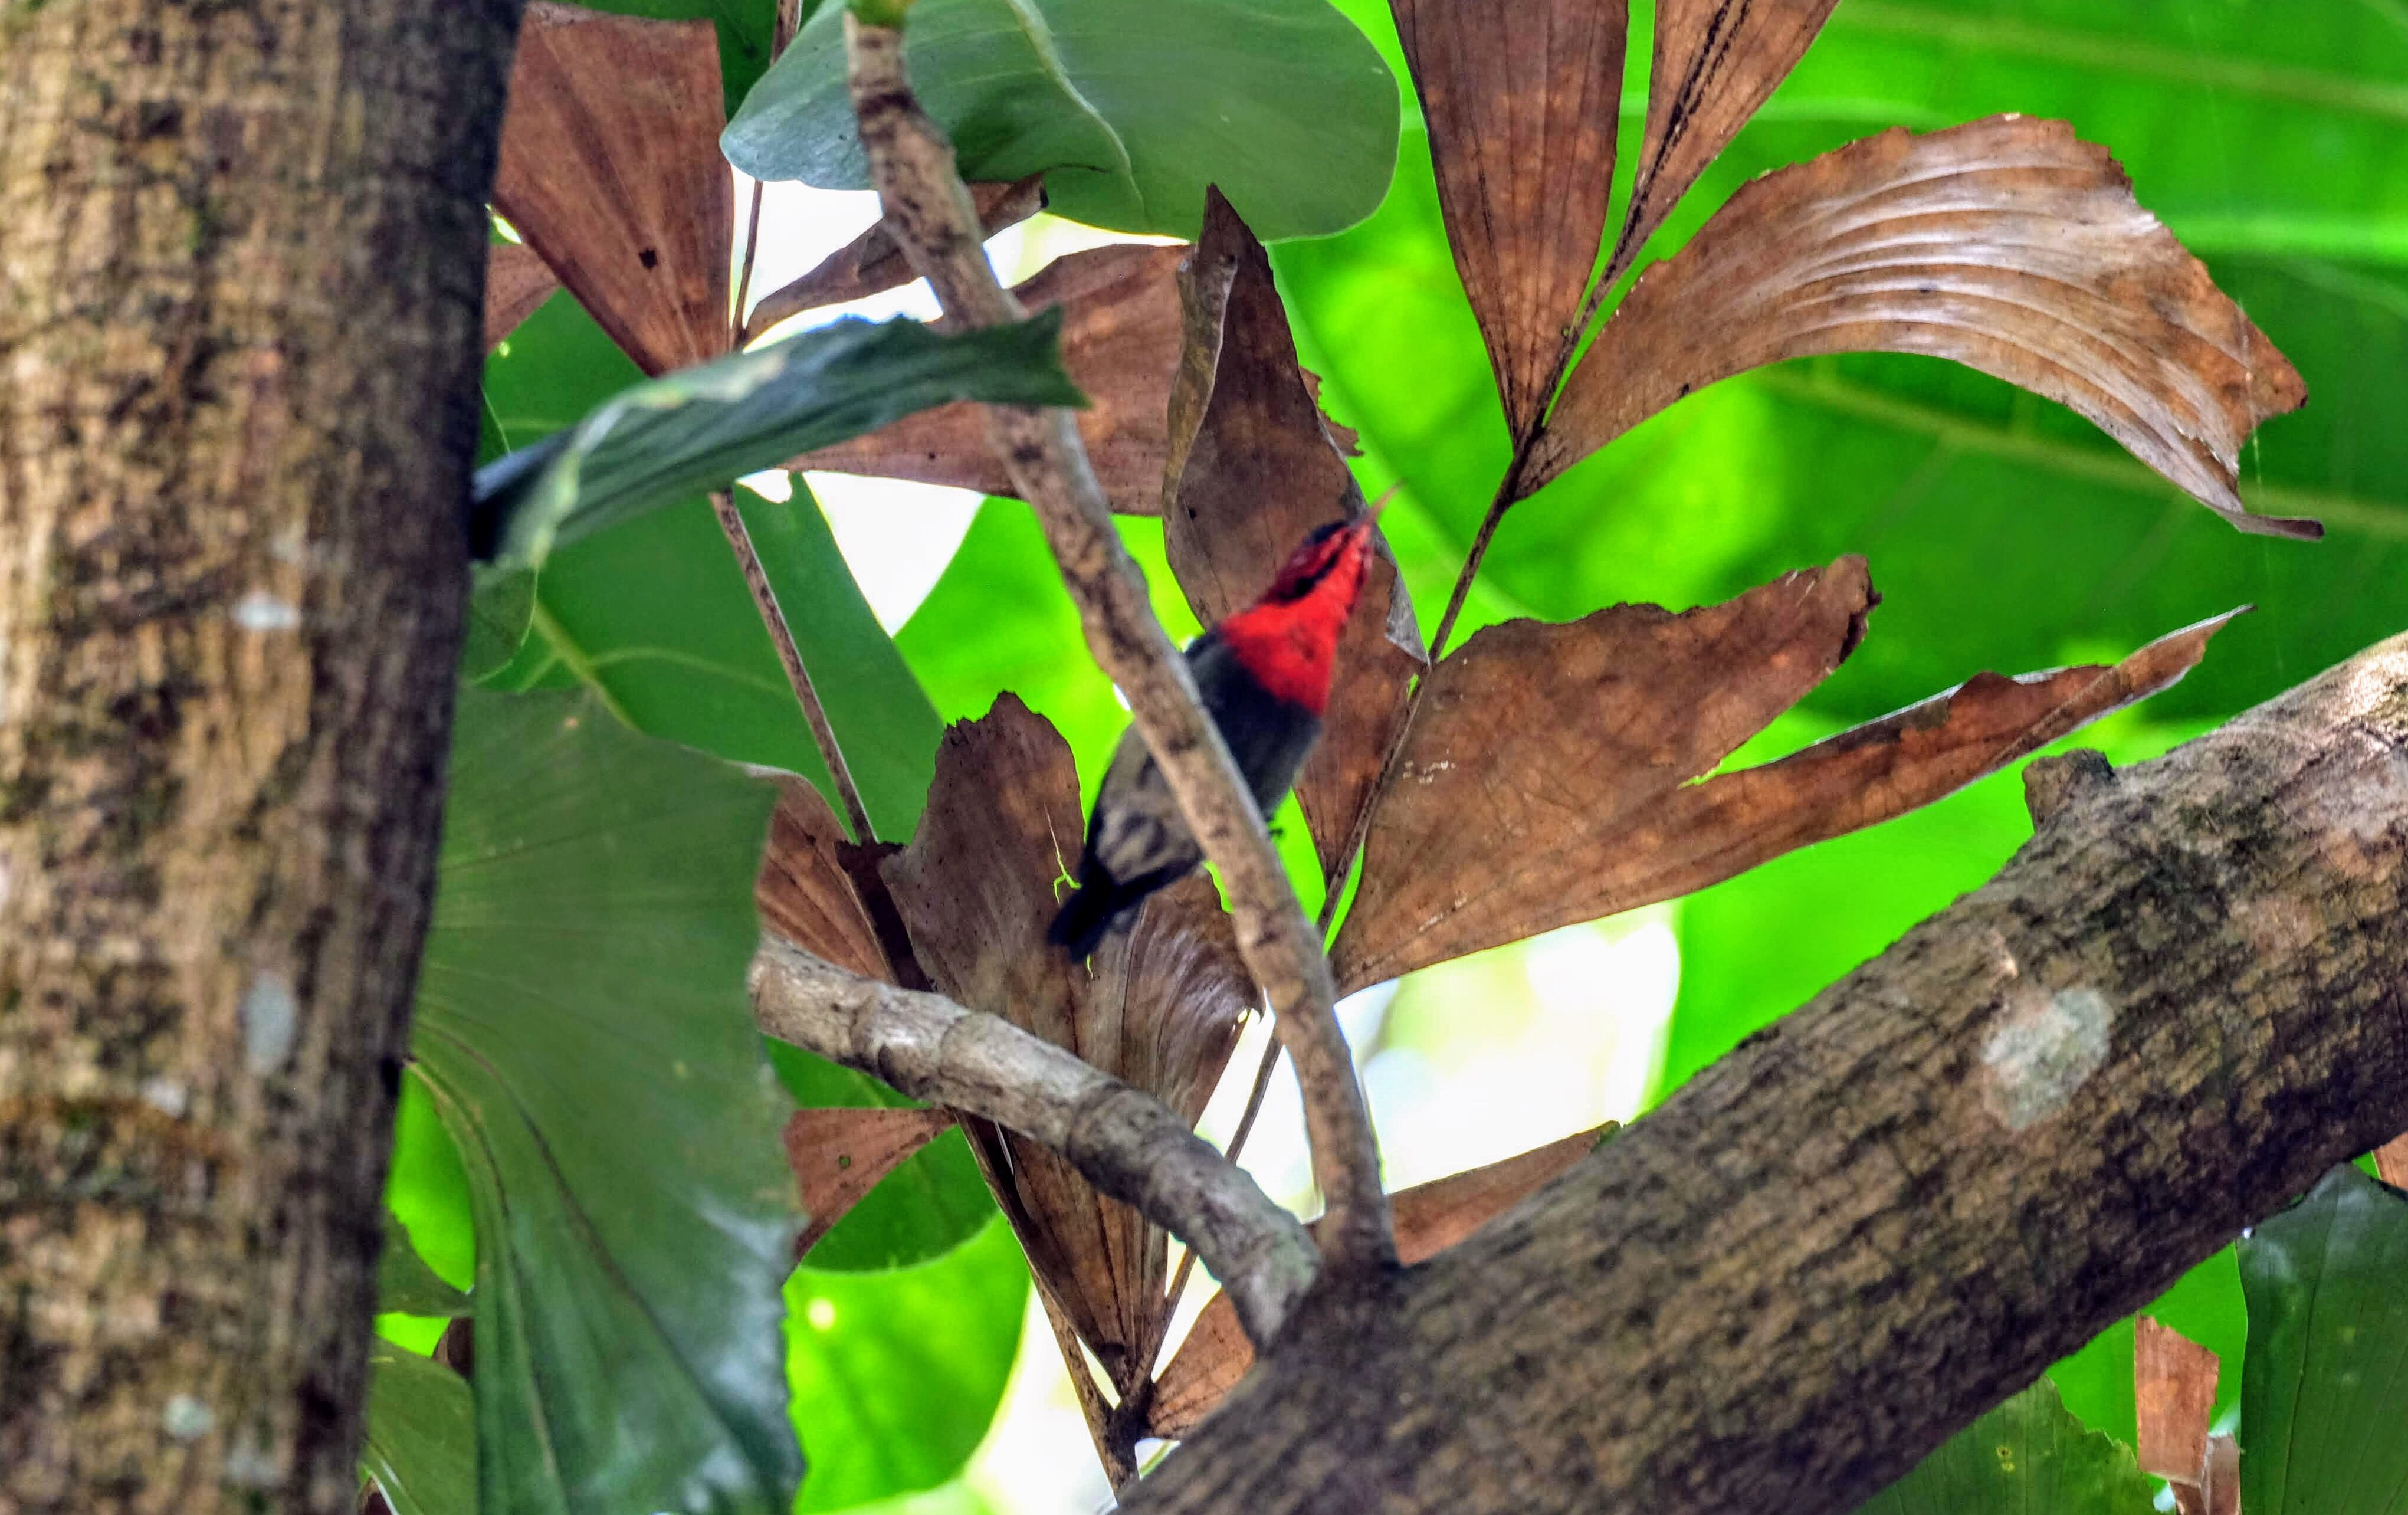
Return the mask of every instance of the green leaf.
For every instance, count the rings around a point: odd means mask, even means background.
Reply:
[[[1858,1515],[2019,1515],[2045,1510],[2050,1515],[2152,1515],[2156,1483],[2139,1470],[2130,1450],[2105,1436],[2086,1430],[2065,1410],[2053,1385],[2045,1378],[1975,1422],[1858,1511]]]
[[[905,33],[907,64],[921,101],[952,138],[966,179],[1003,182],[1043,172],[1052,211],[1096,226],[1193,237],[1201,224],[1205,185],[1216,182],[1263,240],[1326,235],[1359,221],[1378,204],[1396,159],[1398,86],[1379,54],[1349,20],[1320,0],[915,0]],[[722,144],[737,167],[762,179],[798,179],[826,190],[870,187],[844,81],[840,5],[823,6],[727,126]]]
[[[470,1313],[469,1296],[442,1279],[415,1251],[406,1223],[389,1215],[384,1247],[380,1254],[379,1271],[378,1311],[399,1312],[426,1317],[457,1318]]]
[[[780,1369],[780,1297],[797,1217],[777,1139],[785,1107],[752,1028],[742,982],[758,934],[750,893],[772,793],[721,763],[626,730],[586,696],[502,696],[467,689],[458,707],[444,842],[413,1035],[414,1069],[462,1154],[478,1223],[476,1323],[480,1502],[493,1510],[783,1510],[801,1472]]]
[[[2408,1510],[2408,1438],[2400,1435],[2400,1411],[2408,1391],[2408,1198],[2345,1165],[2333,1168],[2302,1202],[2255,1228],[2239,1245],[2250,1324],[2242,1425],[2242,1503],[2250,1515],[2395,1515]]]
[[[373,1479],[396,1515],[474,1515],[478,1508],[476,1420],[472,1394],[466,1382],[450,1367],[378,1340],[369,1348],[370,1379],[361,1460],[364,1473]]]
[[[707,499],[693,497],[560,550],[546,563],[537,592],[537,627],[515,662],[484,680],[491,687],[519,690],[587,682],[638,728],[732,760],[801,773],[838,804],[810,731]],[[924,800],[942,724],[854,584],[821,512],[799,486],[792,502],[777,505],[739,489],[734,495],[880,834],[907,837]],[[574,300],[553,299],[486,365],[485,394],[495,429],[520,444],[558,429],[640,375]]]
[[[482,564],[474,565],[461,661],[461,677],[477,680],[507,665],[517,654],[525,638],[535,604],[536,574],[527,568],[499,570]]]
[[[713,21],[717,28],[725,111],[731,117],[769,64],[779,0],[584,0],[588,7],[619,14],[672,20],[707,19]]]
[[[1059,366],[1057,308],[1010,325],[950,335],[910,319],[876,323],[848,320],[638,384],[596,409],[575,427],[484,465],[477,475],[470,527],[472,550],[505,565],[540,566],[554,548],[811,450],[859,436],[918,410],[962,399],[1028,405],[1084,405],[1084,399]]]
[[[986,1433],[1000,1402],[1020,1341],[1029,1289],[1027,1269],[1009,1227],[998,1215],[968,1242],[932,1263],[889,1272],[829,1272],[805,1265],[787,1284],[789,1365],[796,1419],[806,1436],[812,1467],[795,1509],[805,1512],[835,1509],[941,1484],[957,1474]]]

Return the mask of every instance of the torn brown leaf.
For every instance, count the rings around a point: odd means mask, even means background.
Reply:
[[[1611,285],[1627,267],[1673,207],[1790,72],[1820,31],[1838,0],[1657,0],[1647,121],[1633,193],[1605,279]]]
[[[1610,1122],[1502,1161],[1395,1193],[1392,1196],[1392,1218],[1399,1259],[1406,1265],[1416,1265],[1457,1244],[1595,1150],[1617,1126]],[[1210,1300],[1178,1351],[1157,1379],[1149,1413],[1149,1434],[1164,1437],[1184,1436],[1213,1408],[1252,1365],[1254,1355],[1226,1293]]]
[[[2206,1482],[2196,1511],[2186,1507],[2185,1515],[2242,1515],[2240,1470],[2240,1451],[2236,1436],[2221,1435],[2210,1437],[2209,1443]],[[2176,1485],[2178,1503],[2184,1491]]]
[[[1426,679],[1397,773],[1371,821],[1357,895],[1331,954],[1342,993],[1416,968],[1601,914],[1596,882],[1633,865],[1630,834],[1651,808],[1717,765],[1828,676],[1857,646],[1876,598],[1863,559],[1850,555],[1824,569],[1798,571],[1729,602],[1676,615],[1652,605],[1617,605],[1569,624],[1520,620],[1481,629]]]
[[[2380,1180],[2395,1188],[2408,1189],[2408,1134],[2402,1134],[2380,1147],[2372,1153]]]
[[[520,243],[499,242],[491,245],[487,268],[483,322],[484,350],[490,352],[561,287],[558,279],[532,248]]]
[[[862,975],[918,990],[927,987],[910,955],[876,866],[894,847],[857,847],[849,840],[824,796],[806,779],[787,774],[777,780],[781,798],[773,813],[755,887],[755,899],[763,928],[830,963]]]
[[[897,243],[888,222],[883,219],[802,276],[760,299],[744,321],[747,335],[760,333],[775,323],[812,308],[857,300],[907,284],[919,277]],[[968,185],[984,234],[990,236],[1036,214],[1044,205],[1041,174],[1011,183],[980,183]]]
[[[662,21],[609,14],[543,0],[532,0],[522,24],[493,202],[623,350],[652,376],[719,356],[727,349],[732,181],[717,140],[724,123],[716,32],[709,20]]]
[[[1895,129],[1756,181],[1737,193],[1680,254],[1645,273],[1576,367],[1532,457],[1524,493],[1679,399],[1719,379],[1783,359],[1857,350],[1947,357],[2068,406],[2237,527],[2257,534],[2315,537],[2316,522],[2248,514],[2237,491],[2237,453],[2259,422],[2304,405],[2307,390],[2295,369],[2158,221],[2137,204],[2121,166],[2062,122],[2003,116],[1922,136]]]
[[[2214,1408],[2220,1365],[2218,1355],[2144,1315],[2136,1322],[2134,1376],[2137,1415],[2136,1456],[2142,1471],[2171,1481],[2204,1487],[2211,1424]]]
[[[1044,939],[1057,904],[1055,885],[1078,868],[1082,826],[1077,776],[1068,749],[1048,722],[1007,693],[985,718],[951,726],[940,746],[928,804],[913,840],[882,869],[919,958],[938,989],[969,1008],[999,1015],[1197,1119],[1221,1074],[1254,991],[1211,880],[1199,873],[1151,897],[1131,930],[1111,935],[1089,965],[1074,964]],[[1167,1236],[1127,1207],[1096,1193],[1064,1158],[1006,1133],[996,1170],[1012,1187],[1005,1201],[1030,1257],[1082,1337],[1124,1393],[1144,1375],[1166,1322]]]
[[[1168,405],[1168,459],[1163,485],[1167,558],[1199,622],[1211,625],[1255,600],[1309,532],[1365,509],[1360,489],[1331,436],[1297,362],[1293,337],[1263,249],[1217,190],[1209,190],[1203,231],[1180,277],[1184,339]],[[1341,641],[1323,732],[1296,786],[1326,879],[1338,878],[1357,816],[1375,784],[1411,681],[1426,664],[1409,597],[1383,539]]]
[[[1166,407],[1180,344],[1180,314],[1174,274],[1184,247],[1132,245],[1091,250],[1060,257],[1013,292],[1031,311],[1060,306],[1065,312],[1061,346],[1065,368],[1092,403],[1076,420],[1095,467],[1116,512],[1151,515],[1157,512],[1166,442]],[[1016,492],[994,449],[982,407],[964,401],[918,413],[865,436],[796,458],[788,467],[913,479],[1010,496]]]
[[[807,1222],[796,1244],[796,1257],[802,1258],[882,1179],[955,1122],[948,1110],[887,1108],[826,1108],[797,1109],[784,1128],[782,1145],[799,1187]]]
[[[1570,807],[1560,815],[1560,836],[1497,874],[1497,887],[1437,903],[1431,926],[1415,931],[1412,917],[1392,915],[1351,950],[1342,933],[1333,958],[1342,991],[1554,928],[1687,894],[1789,851],[1917,809],[2102,716],[2179,681],[2235,611],[2163,636],[2113,666],[2087,665],[2009,678],[1988,672],[1931,699],[1812,745],[1782,760],[1658,792],[1656,803],[1590,816]],[[1518,766],[1494,782],[1538,781],[1539,776]],[[1455,804],[1482,805],[1482,797],[1456,792]]]
[[[1429,128],[1439,195],[1458,271],[1484,337],[1511,430],[1519,438],[1538,421],[1572,341],[1571,330],[1600,247],[1612,177],[1627,24],[1626,0],[1395,0],[1394,14]]]

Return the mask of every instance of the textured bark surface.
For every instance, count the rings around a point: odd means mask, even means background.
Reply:
[[[461,514],[473,447],[489,184],[516,0],[214,0],[210,5],[84,0],[0,7],[0,1510],[337,1510],[351,1508],[392,1105],[432,874],[465,578]]]
[[[1461,1247],[1380,1283],[1310,1298],[1265,1364],[1125,1507],[1147,1510],[1621,1511],[1847,1511],[1977,1415],[2317,1179],[2408,1124],[2408,643],[2402,636],[2155,763],[2070,788],[1999,878],[1698,1077],[1665,1106]]]

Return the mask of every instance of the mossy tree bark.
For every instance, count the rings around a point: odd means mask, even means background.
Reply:
[[[350,1507],[392,1107],[432,876],[465,576],[461,509],[475,443],[484,220],[518,0],[0,0],[0,1510],[328,1510]]]

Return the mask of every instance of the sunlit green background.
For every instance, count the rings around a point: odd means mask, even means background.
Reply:
[[[2241,536],[2068,413],[1959,368],[1907,359],[1814,360],[1729,381],[1685,401],[1520,507],[1499,535],[1468,623],[1526,614],[1563,620],[1623,599],[1691,607],[1850,550],[1866,553],[1885,601],[1857,656],[1746,754],[1770,756],[1992,669],[2016,671],[2118,654],[2190,621],[2254,602],[2184,686],[2080,737],[2121,763],[2146,759],[2408,622],[2408,0],[1843,0],[1821,42],[1657,237],[1667,250],[1747,178],[1895,123],[1928,128],[2007,110],[2065,117],[2118,153],[2139,193],[2301,368],[2315,394],[2306,412],[2270,422],[2243,458],[2244,493],[2262,510],[2323,516],[2331,535],[2319,546]],[[2012,772],[1891,824],[1797,854],[1683,902],[1439,968],[1347,1006],[1396,1184],[1496,1159],[1609,1117],[1635,1117],[1706,1063],[1992,874],[2029,833]],[[790,1378],[812,1471],[798,1508],[1029,1511],[1093,1509],[1103,1493],[1049,1337],[1028,1330],[1025,1273],[956,1143],[920,1158],[789,1285]],[[936,730],[1011,689],[1064,729],[1091,790],[1125,714],[1092,664],[1025,507],[914,487],[817,478],[789,500],[777,479],[748,507],[814,665],[881,831],[900,839],[918,812]],[[1299,345],[1333,415],[1360,431],[1366,490],[1404,486],[1385,521],[1427,628],[1506,459],[1500,409],[1439,222],[1426,137],[1409,92],[1398,178],[1378,213],[1346,234],[1273,249]],[[733,757],[819,775],[819,765],[709,513],[697,501],[566,550],[544,573],[535,637],[499,688],[591,681],[637,726]],[[519,444],[567,422],[635,375],[564,295],[518,333],[489,370],[490,442]],[[431,1263],[466,1283],[471,1242],[433,1122],[407,1107],[394,1198]],[[867,197],[779,188],[769,197],[757,289],[772,288],[869,222]],[[2223,1355],[2222,1408],[2239,1402],[2244,1321],[2229,1251],[2186,1279],[2154,1312]],[[2133,1433],[2128,1322],[2053,1374],[2074,1413],[2124,1438]],[[1292,1090],[1281,1085],[1248,1161],[1275,1194],[1309,1204]],[[997,239],[998,263],[1020,275],[1096,236],[1047,217]],[[1125,526],[1175,635],[1194,629],[1163,567],[1158,527]],[[1636,6],[1622,180],[1644,107],[1648,6]],[[1340,3],[1402,77],[1402,58],[1381,0]],[[1225,1089],[1206,1130],[1227,1131],[1238,1089]],[[926,311],[924,293],[904,290],[877,308]],[[788,1058],[780,1068],[798,1093],[819,1074]],[[1303,860],[1294,807],[1282,819],[1292,859]],[[1260,1041],[1251,1036],[1232,1066],[1240,1084]]]

